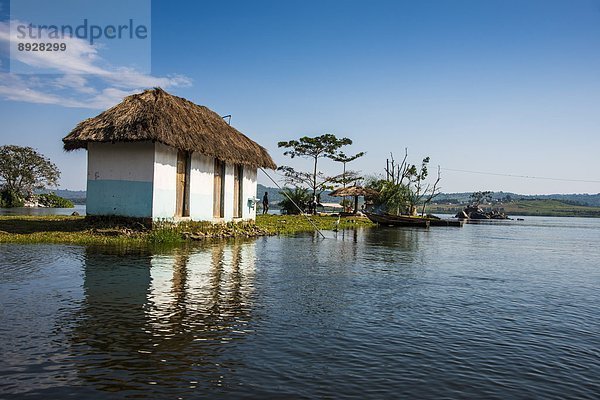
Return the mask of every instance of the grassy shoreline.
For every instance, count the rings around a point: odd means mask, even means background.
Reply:
[[[258,215],[255,223],[248,222],[217,224],[207,222],[183,222],[179,224],[160,223],[151,230],[138,223],[92,222],[80,216],[0,216],[0,243],[19,243],[23,244],[40,243],[53,244],[150,246],[173,245],[213,239],[232,238],[247,238],[274,235],[287,235],[303,232],[315,232],[315,228],[304,216]],[[336,223],[338,217],[324,216],[311,216],[311,219],[320,230],[345,229],[353,229],[359,227],[374,226],[367,218],[354,217],[341,218],[339,227]]]

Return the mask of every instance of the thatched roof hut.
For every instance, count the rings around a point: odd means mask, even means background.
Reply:
[[[359,186],[348,186],[350,187],[339,188],[331,192],[329,196],[339,197],[354,196],[354,211],[355,215],[358,211],[358,197],[363,196],[366,198],[373,198],[378,196],[380,194],[376,190]]]
[[[355,196],[375,197],[379,194],[376,190],[368,188],[357,186],[350,186],[343,188],[339,188],[331,192],[330,196],[338,197]]]
[[[183,98],[172,95],[159,88],[143,91],[145,92],[126,97],[122,102],[94,117],[81,122],[63,139],[64,149],[68,151],[86,147],[89,142],[137,142],[146,141],[159,142],[174,148],[214,157],[230,163],[275,169],[276,165],[265,149],[225,122],[220,115],[203,106],[197,105]]]

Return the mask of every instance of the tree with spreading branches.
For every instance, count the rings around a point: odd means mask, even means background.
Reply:
[[[339,149],[344,146],[352,144],[352,140],[348,138],[338,138],[332,134],[324,134],[324,135],[313,137],[304,136],[297,140],[285,141],[278,142],[278,147],[287,149],[283,154],[292,158],[300,157],[306,158],[312,161],[312,172],[299,171],[289,166],[281,166],[277,169],[283,172],[286,182],[296,186],[303,186],[308,188],[312,193],[312,198],[316,199],[318,194],[324,190],[332,187],[335,182],[339,182],[343,175],[327,176],[318,170],[318,161],[323,158],[328,158],[333,159],[340,155]]]
[[[355,181],[359,178],[357,173],[353,171],[348,171],[346,169],[346,165],[351,162],[365,155],[367,152],[360,152],[354,155],[350,156],[346,155],[344,152],[340,152],[336,155],[330,158],[335,161],[343,164],[342,181],[343,187],[346,187],[346,184]],[[347,178],[347,171],[349,173]]]
[[[470,196],[471,201],[471,205],[474,207],[479,207],[479,205],[483,202],[490,202],[492,201],[493,193],[492,191],[479,191],[472,193]]]
[[[57,166],[44,156],[31,147],[23,147],[12,145],[0,146],[0,178],[1,194],[4,205],[9,206],[19,205],[22,201],[31,197],[35,190],[42,189],[49,187],[56,187],[60,176]]]

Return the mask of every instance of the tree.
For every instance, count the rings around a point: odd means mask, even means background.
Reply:
[[[355,172],[349,171],[350,175],[350,179],[347,179],[346,174],[347,173],[346,168],[346,164],[359,158],[365,155],[367,152],[360,152],[352,156],[347,156],[344,152],[339,152],[338,154],[331,157],[334,161],[342,163],[343,165],[342,181],[343,187],[346,187],[346,184],[350,182],[354,181],[359,178]]]
[[[426,205],[432,201],[440,192],[438,185],[441,178],[439,166],[437,179],[432,185],[425,182],[428,176],[428,167],[430,160],[429,156],[423,159],[420,168],[413,164],[407,163],[408,154],[407,149],[405,149],[405,154],[402,161],[399,165],[395,160],[392,153],[391,158],[386,160],[385,179],[371,179],[368,186],[376,190],[380,193],[375,205],[392,214],[408,214],[415,215],[417,212],[417,205],[422,205],[421,215],[424,216]]]
[[[379,193],[373,205],[377,211],[378,210],[393,214],[405,214],[409,212],[407,206],[410,193],[407,185],[395,182],[391,180],[373,177],[367,179],[367,187],[375,190]]]
[[[483,202],[486,201],[490,202],[492,199],[493,192],[491,191],[479,191],[471,194],[470,196],[472,204],[472,206],[477,207]]]
[[[278,147],[288,149],[283,153],[291,158],[300,157],[312,160],[312,172],[297,171],[293,168],[288,166],[281,166],[277,169],[284,172],[286,182],[297,186],[307,186],[312,192],[312,199],[316,198],[318,193],[330,187],[332,183],[340,180],[341,176],[328,176],[318,171],[318,160],[322,158],[333,158],[339,155],[339,149],[344,146],[352,144],[352,140],[348,138],[338,138],[332,134],[324,134],[324,135],[313,137],[304,136],[297,140],[283,141],[278,143]]]
[[[352,156],[347,156],[344,152],[340,152],[336,155],[330,158],[334,161],[339,162],[343,164],[343,170],[341,179],[339,183],[342,183],[344,189],[349,182],[355,182],[361,179],[358,172],[346,170],[346,164],[359,158],[365,155],[367,152],[360,152]],[[344,207],[344,210],[346,210],[348,206],[346,197],[344,196],[340,204]]]
[[[34,190],[43,189],[49,186],[56,187],[60,174],[59,170],[54,163],[31,147],[23,147],[12,145],[0,146],[0,182],[3,199],[13,199],[11,207],[17,202],[30,198],[33,194]]]
[[[277,169],[283,172],[285,177],[285,182],[296,187],[306,187],[312,191],[311,199],[314,198],[324,190],[332,188],[334,183],[340,182],[342,178],[342,175],[329,176],[319,171],[315,174],[312,172],[296,171],[293,167],[285,166],[281,166]]]
[[[430,185],[428,185],[425,191],[426,195],[429,191],[429,194],[425,199],[422,204],[422,210],[421,215],[422,217],[425,213],[426,208],[429,203],[436,197],[440,194],[441,190],[441,189],[438,185],[441,179],[441,169],[439,165],[438,166],[438,171],[437,178],[430,190]]]

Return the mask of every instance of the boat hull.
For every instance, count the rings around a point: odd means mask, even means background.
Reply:
[[[380,225],[389,226],[398,226],[417,227],[428,228],[430,224],[430,221],[426,219],[406,216],[398,216],[377,214],[369,213],[367,211],[366,215],[371,221]]]
[[[462,227],[465,221],[455,220],[431,218],[425,218],[408,216],[384,214],[365,213],[368,218],[373,222],[381,225],[392,226],[415,226],[420,227],[439,226]]]

